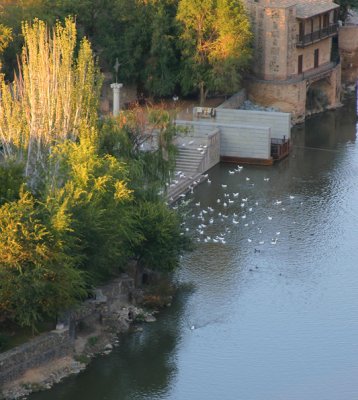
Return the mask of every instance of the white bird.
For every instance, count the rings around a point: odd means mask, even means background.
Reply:
[[[207,179],[207,183],[210,184],[211,184],[211,180],[209,179]]]
[[[274,245],[277,243],[277,238],[275,238],[271,240],[271,244]]]
[[[251,241],[253,240],[249,238],[247,239],[249,243],[253,242]]]
[[[193,324],[190,328],[191,330],[195,330],[195,326]]]
[[[278,205],[282,204],[282,201],[276,200],[275,204]]]
[[[237,225],[235,224],[239,224],[239,222],[234,219],[232,220],[233,224]]]
[[[246,177],[246,181],[250,181],[250,178],[248,177]]]
[[[253,212],[251,211],[253,210],[251,206],[249,209],[249,212]]]
[[[259,244],[262,245],[266,242],[263,241],[260,241]]]
[[[243,203],[244,202],[247,202],[248,198],[242,198]]]
[[[196,203],[194,204],[199,207],[200,206],[200,202]]]
[[[220,203],[222,201],[219,199],[217,199],[217,203]]]
[[[280,232],[276,232],[276,235],[280,235]]]
[[[241,218],[244,219],[246,218],[246,215],[242,215]]]
[[[227,185],[225,184],[220,185],[223,187],[221,188],[227,188]]]
[[[268,220],[272,220],[272,217],[270,216],[268,216]]]
[[[264,181],[269,181],[271,179],[269,178],[264,178]]]
[[[228,199],[229,204],[233,204],[234,202],[234,201],[229,199],[229,201]]]
[[[239,196],[239,193],[233,193],[233,197],[236,198]]]
[[[224,207],[227,207],[227,203],[225,201],[223,204]]]
[[[232,175],[236,172],[234,171],[229,170],[229,174]]]
[[[292,195],[289,196],[290,199],[294,199],[296,197]]]
[[[250,225],[247,223],[245,223],[244,226],[247,227]]]

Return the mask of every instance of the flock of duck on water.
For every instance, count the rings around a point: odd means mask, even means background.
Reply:
[[[183,204],[190,210],[186,213],[186,217],[182,225],[183,231],[192,235],[195,241],[199,243],[215,243],[223,245],[227,244],[227,236],[235,229],[239,227],[243,229],[250,228],[257,228],[247,231],[251,234],[246,237],[247,243],[254,245],[254,252],[260,252],[260,246],[265,244],[276,245],[279,241],[281,232],[276,229],[273,235],[266,239],[261,226],[257,226],[253,216],[259,205],[258,201],[250,201],[249,196],[241,197],[239,191],[234,191],[229,187],[232,185],[222,183],[219,187],[221,193],[217,199],[215,205],[203,207],[200,201],[196,202],[189,198],[188,194],[182,194],[178,202],[173,206],[174,210]],[[241,174],[244,168],[240,165],[233,169],[228,170],[229,175]],[[282,212],[286,211],[282,200],[274,200],[273,206],[280,206]],[[250,177],[246,176],[243,182],[248,185],[255,186]],[[276,219],[271,215],[266,215],[267,221],[273,221]],[[290,194],[287,200],[291,203],[296,197]],[[178,170],[177,176],[182,178],[186,175]],[[211,185],[212,181],[205,175],[207,185]],[[266,183],[270,182],[269,176],[262,179]],[[197,181],[196,182],[189,189],[192,194]],[[220,225],[221,233],[216,235],[218,225]]]

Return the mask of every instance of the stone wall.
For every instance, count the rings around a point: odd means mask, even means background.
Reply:
[[[29,369],[38,367],[51,361],[65,356],[72,355],[74,347],[74,340],[70,338],[69,331],[68,329],[62,329],[43,334],[33,339],[28,342],[9,351],[0,354],[0,388],[6,383],[14,380],[18,378]]]
[[[340,27],[339,33],[339,48],[341,60],[342,68],[342,83],[347,84],[355,84],[358,79],[358,25],[348,25]]]
[[[314,52],[317,48],[319,52],[319,66],[331,62],[331,54],[332,40],[331,38],[327,38],[309,46],[302,48],[297,49],[297,57],[302,54],[303,58],[303,72],[314,69]],[[296,57],[294,64],[294,75],[298,75],[298,62]]]
[[[292,113],[292,123],[295,124],[305,121],[306,111],[306,105],[307,89],[310,87],[309,78],[300,80],[291,82],[290,81],[282,82],[266,81],[254,79],[247,80],[245,84],[247,88],[248,96],[250,100],[258,104],[268,107],[273,107],[283,112]],[[334,108],[340,106],[341,88],[341,66],[338,64],[324,75],[322,79],[321,89],[324,90],[329,102],[327,108]],[[318,80],[313,84],[319,86]]]
[[[125,274],[119,278],[114,279],[109,283],[94,291],[96,297],[86,301],[80,306],[66,313],[57,326],[58,329],[41,335],[31,340],[26,343],[6,352],[0,354],[0,395],[2,385],[13,381],[21,376],[30,369],[40,367],[54,360],[67,356],[71,356],[74,352],[75,340],[79,323],[84,323],[88,326],[94,323],[98,323],[108,326],[112,326],[117,332],[121,332],[121,327],[127,328],[125,310],[123,306],[128,303],[129,294],[134,292],[134,280]]]
[[[237,93],[232,96],[227,100],[219,106],[216,108],[219,109],[223,108],[228,109],[239,109],[243,104],[247,98],[246,90],[242,89]]]

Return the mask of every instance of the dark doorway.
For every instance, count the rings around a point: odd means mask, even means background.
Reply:
[[[319,64],[319,49],[315,49],[314,52],[314,68],[318,68]]]
[[[299,22],[299,41],[302,42],[304,38],[304,26],[303,22]]]
[[[298,74],[302,74],[303,70],[303,55],[299,55],[298,58]]]

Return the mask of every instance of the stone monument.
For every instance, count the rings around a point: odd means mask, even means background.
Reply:
[[[113,115],[114,117],[118,116],[120,108],[120,90],[123,86],[123,84],[117,82],[118,78],[118,70],[120,65],[118,61],[118,58],[116,58],[116,62],[114,66],[114,68],[116,72],[116,82],[111,84],[110,86],[113,91]]]

